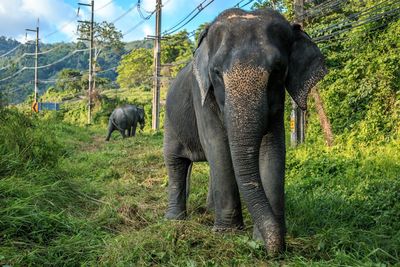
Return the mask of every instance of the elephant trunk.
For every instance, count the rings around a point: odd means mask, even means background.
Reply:
[[[264,190],[260,176],[259,159],[260,146],[263,138],[267,130],[267,116],[268,118],[267,94],[268,72],[259,67],[249,66],[236,66],[229,72],[224,74],[224,80],[226,88],[225,119],[233,164],[238,186],[255,224],[258,228],[265,242],[266,246],[268,252],[273,254],[282,250],[284,246],[282,232]]]

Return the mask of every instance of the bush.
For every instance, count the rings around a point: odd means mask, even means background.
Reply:
[[[47,127],[42,127],[47,123],[39,121],[35,116],[29,117],[15,110],[5,109],[0,109],[0,178],[5,176],[11,173],[20,171],[24,168],[34,169],[54,167],[63,153],[63,147],[49,133]]]

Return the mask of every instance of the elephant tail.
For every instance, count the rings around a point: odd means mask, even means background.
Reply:
[[[110,121],[119,131],[123,131],[116,123],[112,117],[110,120]]]
[[[187,171],[186,180],[186,200],[188,200],[190,191],[190,185],[191,175],[193,162],[192,164],[191,162]]]

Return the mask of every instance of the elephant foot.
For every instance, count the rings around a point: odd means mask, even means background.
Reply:
[[[240,209],[224,209],[222,210],[216,210],[216,217],[212,231],[217,232],[223,232],[232,231],[243,230],[244,226],[242,214]]]
[[[268,238],[267,236],[266,247],[267,253],[271,256],[277,256],[283,252],[284,252],[285,248],[284,238],[279,235],[280,234],[273,233],[269,233]]]
[[[242,224],[238,225],[232,225],[228,226],[214,225],[212,229],[212,231],[218,233],[229,232],[233,232],[240,231],[244,230],[244,225]]]
[[[253,237],[254,239],[264,241],[264,242],[268,255],[273,256],[273,257],[278,255],[284,251],[285,247],[284,232],[280,229],[279,225],[269,224],[266,228],[264,239],[261,234],[257,227],[254,227],[253,233]]]
[[[185,220],[187,216],[186,209],[170,208],[169,208],[166,213],[165,216],[166,219],[171,220]]]
[[[258,226],[257,228],[254,224],[253,229],[253,234],[252,236],[253,240],[258,241],[260,241],[264,243],[264,240],[262,236],[260,230],[259,232]]]

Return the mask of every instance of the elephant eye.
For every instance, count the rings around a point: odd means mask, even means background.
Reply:
[[[214,68],[214,72],[218,77],[222,79],[222,73],[219,68]]]

